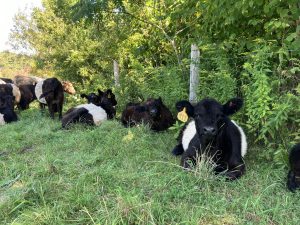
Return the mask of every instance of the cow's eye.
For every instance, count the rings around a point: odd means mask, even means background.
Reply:
[[[217,119],[218,118],[221,118],[222,116],[222,114],[216,114]]]

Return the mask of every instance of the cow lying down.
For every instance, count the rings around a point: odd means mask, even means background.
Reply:
[[[171,112],[164,104],[160,97],[157,99],[151,98],[147,99],[147,101],[143,103],[128,103],[126,107],[122,112],[121,121],[125,127],[129,127],[144,123],[149,125],[152,130],[157,132],[166,130],[173,125],[175,121]]]
[[[68,128],[70,124],[77,123],[81,123],[89,125],[93,125],[97,126],[101,124],[105,120],[114,118],[116,113],[115,107],[115,99],[111,97],[114,96],[111,91],[112,90],[108,90],[104,92],[98,90],[99,95],[98,96],[98,100],[92,103],[82,104],[70,109],[66,112],[62,118],[62,127],[64,128]]]
[[[18,118],[15,112],[14,111],[14,96],[6,95],[7,96],[0,95],[0,125],[3,125],[8,123],[13,122],[18,120]]]
[[[246,154],[247,146],[246,137],[241,127],[240,127],[228,117],[238,111],[243,106],[243,101],[238,98],[233,98],[223,105],[213,99],[204,99],[193,106],[187,101],[181,101],[176,104],[176,107],[180,112],[183,108],[191,119],[182,130],[179,138],[179,142],[172,152],[175,155],[182,155],[181,164],[184,168],[189,168],[197,163],[201,159],[201,155],[205,153],[210,157],[211,157],[216,166],[214,171],[217,173],[224,173],[230,181],[242,176],[245,171],[245,165],[242,157]]]
[[[289,158],[290,168],[287,179],[287,186],[289,190],[293,192],[298,189],[300,188],[300,143],[299,143],[295,145],[294,145],[291,150],[289,154]]]

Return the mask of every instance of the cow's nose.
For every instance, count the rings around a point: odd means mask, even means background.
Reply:
[[[157,113],[158,112],[157,109],[151,109],[150,111],[150,115],[153,116],[155,116]]]
[[[204,134],[215,135],[216,133],[216,129],[215,128],[210,126],[207,126],[203,128]]]

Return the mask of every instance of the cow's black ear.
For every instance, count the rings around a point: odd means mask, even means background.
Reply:
[[[157,99],[162,105],[162,99],[159,95],[159,98]]]
[[[101,96],[105,93],[103,92],[102,92],[99,88],[98,91],[99,96]]]
[[[114,95],[111,89],[107,89],[105,93],[106,93],[107,98],[111,99],[112,97],[113,99]]]
[[[80,94],[81,98],[85,98],[89,97],[85,94],[81,94],[81,96]]]
[[[108,94],[112,94],[112,90],[111,89],[107,89],[106,92]]]
[[[241,109],[243,105],[243,100],[240,98],[233,98],[228,101],[228,102],[223,105],[223,113],[228,116],[233,114]]]
[[[193,117],[194,115],[194,108],[192,104],[188,101],[184,100],[177,102],[175,106],[178,112],[184,111],[182,110],[185,108],[186,108],[186,112],[189,117]]]

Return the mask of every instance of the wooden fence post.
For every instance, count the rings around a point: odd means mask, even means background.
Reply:
[[[189,101],[192,103],[196,103],[197,101],[197,94],[199,83],[199,73],[200,55],[200,51],[196,44],[192,44],[191,47],[191,55],[190,74],[190,84],[189,97]]]
[[[114,73],[115,85],[116,87],[120,86],[119,77],[119,65],[117,61],[115,60],[113,60],[113,67]]]

